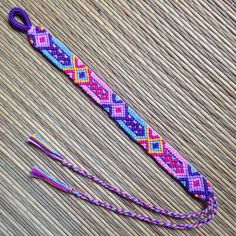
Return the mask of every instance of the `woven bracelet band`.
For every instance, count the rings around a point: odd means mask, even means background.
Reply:
[[[188,229],[201,226],[210,221],[217,212],[217,203],[211,183],[189,163],[184,159],[182,155],[172,147],[157,133],[103,81],[86,65],[62,43],[56,38],[46,29],[40,26],[33,26],[26,12],[19,8],[13,8],[9,14],[9,22],[14,28],[27,33],[30,44],[47,58],[53,64],[62,71],[78,86],[83,90],[98,104],[99,104],[128,136],[137,143],[166,171],[174,178],[192,195],[196,198],[201,200],[206,204],[206,208],[199,213],[185,214],[164,210],[159,207],[143,201],[102,180],[86,171],[81,169],[68,161],[60,154],[52,148],[41,138],[37,135],[33,135],[28,141],[34,144],[48,155],[82,175],[89,178],[102,186],[119,195],[141,206],[153,211],[173,218],[186,219],[198,219],[196,223],[182,224],[178,224],[167,221],[163,221],[141,214],[136,214],[111,205],[105,202],[98,200],[69,187],[65,184],[58,181],[42,172],[39,168],[33,168],[32,172],[32,176],[40,178],[61,190],[73,194],[78,197],[117,213],[147,222],[175,229]],[[20,17],[24,23],[18,22],[15,18],[16,16]]]

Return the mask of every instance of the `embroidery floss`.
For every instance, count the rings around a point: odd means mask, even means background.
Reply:
[[[187,214],[179,213],[161,209],[160,207],[147,203],[127,193],[89,173],[88,171],[82,170],[73,164],[69,162],[60,154],[49,146],[37,135],[32,136],[28,141],[34,144],[49,156],[78,173],[90,179],[122,197],[150,210],[173,218],[188,219],[198,219],[198,222],[187,224],[177,224],[170,222],[165,222],[145,215],[133,213],[111,205],[99,200],[94,199],[89,196],[69,187],[63,183],[59,182],[53,178],[48,176],[37,168],[33,168],[31,176],[40,178],[52,185],[66,192],[117,213],[151,223],[174,229],[188,229],[202,226],[210,221],[217,214],[217,201],[211,183],[189,163],[172,147],[157,133],[105,83],[86,65],[63,44],[46,29],[40,26],[33,26],[27,13],[19,8],[13,8],[9,14],[9,22],[15,28],[27,33],[28,39],[32,46],[45,56],[49,61],[71,78],[71,80],[99,104],[119,126],[123,130],[128,134],[130,138],[139,144],[144,150],[191,194],[195,197],[205,202],[207,206],[204,210],[199,213]],[[23,24],[16,21],[15,16],[22,18]]]

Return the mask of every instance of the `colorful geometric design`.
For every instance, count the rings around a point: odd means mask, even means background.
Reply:
[[[124,103],[120,98],[120,97],[113,93],[110,97],[111,99],[109,103],[107,102],[102,104],[103,109],[106,110],[111,117],[116,120],[126,119],[128,116],[128,108],[127,104]]]
[[[71,65],[71,56],[73,55],[70,50],[69,50],[59,41],[48,32],[44,27],[36,26],[32,26],[28,33],[29,42],[36,48],[42,52],[44,56],[48,58],[51,62],[52,61],[55,66],[60,69],[67,65]]]
[[[188,171],[191,176],[198,175],[200,174],[198,172],[193,166],[189,165],[188,165]]]
[[[91,75],[90,77],[91,69],[86,66],[87,65],[81,64],[81,62],[74,54],[72,57],[72,63],[71,67],[69,67],[63,68],[63,71],[73,80],[75,84],[84,85],[84,84],[88,84],[90,81]]]
[[[136,141],[137,139],[138,138],[145,138],[147,134],[146,135],[146,131],[147,123],[135,112],[134,111],[134,110],[129,107],[128,108],[128,116],[123,121],[125,125],[129,128],[130,134],[132,134],[135,138]]]
[[[203,196],[207,194],[209,194],[207,183],[206,179],[200,174],[192,176],[188,174],[186,178],[180,178],[179,180],[185,187],[189,189],[189,191],[195,194]]]
[[[159,163],[168,173],[174,177],[191,193],[201,199],[209,199],[213,194],[212,185],[194,168],[172,147],[159,135],[136,113],[117,95],[109,88],[107,84],[100,79],[96,74],[77,57],[63,44],[44,28],[36,26],[31,28],[28,32],[29,41],[37,49],[58,68],[60,69],[71,78],[76,85],[78,85],[100,105],[117,123],[129,136],[143,147],[149,155],[153,157],[155,161]]]
[[[124,117],[122,120],[118,119],[116,119],[116,121],[120,126],[131,138],[135,140],[139,137],[144,137],[146,136],[146,132],[145,127],[146,127],[146,123],[142,124],[138,122],[139,121],[135,119],[137,118],[134,112],[131,112],[130,108],[128,108],[128,114],[125,119]]]
[[[111,98],[110,95],[110,91],[106,89],[102,86],[100,82],[99,82],[93,78],[94,74],[93,73],[89,76],[91,76],[90,83],[84,85],[80,85],[83,90],[94,99],[97,103],[101,105],[103,103],[110,103]]]
[[[185,170],[186,168],[183,162],[180,160],[172,153],[166,148],[166,143],[163,139],[163,153],[158,155],[161,159],[176,175],[180,177],[185,176],[186,172]],[[156,153],[155,156],[157,156]]]
[[[111,105],[112,109],[111,110],[111,116],[115,118],[116,119],[125,118],[127,115],[127,105],[122,103],[123,104],[115,104]]]
[[[63,44],[58,40],[55,37],[51,36],[51,46],[49,50],[48,48],[48,53],[50,53],[52,57],[54,57],[57,61],[63,65],[63,67],[67,66],[71,66],[72,64],[72,59],[73,53]]]
[[[35,27],[31,27],[31,28],[28,32],[28,34],[30,34],[29,40],[32,45],[39,50],[49,49],[51,46],[51,34],[43,27],[37,26]]]
[[[146,127],[146,137],[144,138],[140,138],[136,139],[137,142],[144,147],[148,154],[163,154],[163,138],[161,137],[152,130],[152,128],[148,127]]]
[[[35,38],[35,42],[36,46],[42,48],[49,47],[50,45],[50,41],[49,34],[46,32],[38,34],[37,34]]]

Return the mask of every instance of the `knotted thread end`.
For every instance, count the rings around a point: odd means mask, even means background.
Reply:
[[[35,146],[45,153],[45,154],[49,156],[55,160],[62,161],[63,159],[62,155],[54,148],[44,139],[38,134],[34,133],[28,138],[27,142]]]
[[[39,167],[35,166],[34,166],[31,171],[30,176],[34,178],[40,179],[46,182],[52,186],[58,189],[67,193],[71,193],[72,192],[72,188],[66,184],[50,176],[41,170]]]

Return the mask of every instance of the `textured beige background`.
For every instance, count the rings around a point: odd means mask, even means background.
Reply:
[[[236,131],[235,127],[236,69],[236,7],[233,1],[148,1],[103,0],[63,1],[10,1],[0,2],[0,67],[1,89],[1,189],[0,200],[1,208],[0,235],[156,235],[232,235],[235,227],[235,208],[236,196],[235,191]],[[192,198],[148,157],[140,147],[133,142],[110,120],[108,116],[79,89],[72,85],[68,78],[57,70],[29,45],[25,35],[14,30],[8,25],[7,14],[14,5],[22,7],[29,13],[34,24],[46,26],[57,37],[69,47],[145,119],[214,184],[220,205],[219,214],[213,222],[200,230],[182,231],[172,231],[112,214],[100,208],[62,193],[39,181],[29,178],[29,173],[32,166],[36,164],[51,174],[75,186],[78,182],[80,189],[100,198],[130,209],[140,209],[67,170],[63,170],[59,165],[26,143],[27,137],[34,131],[38,132],[58,148],[64,154],[77,163],[129,192],[166,208],[187,212],[200,210],[203,206]]]

